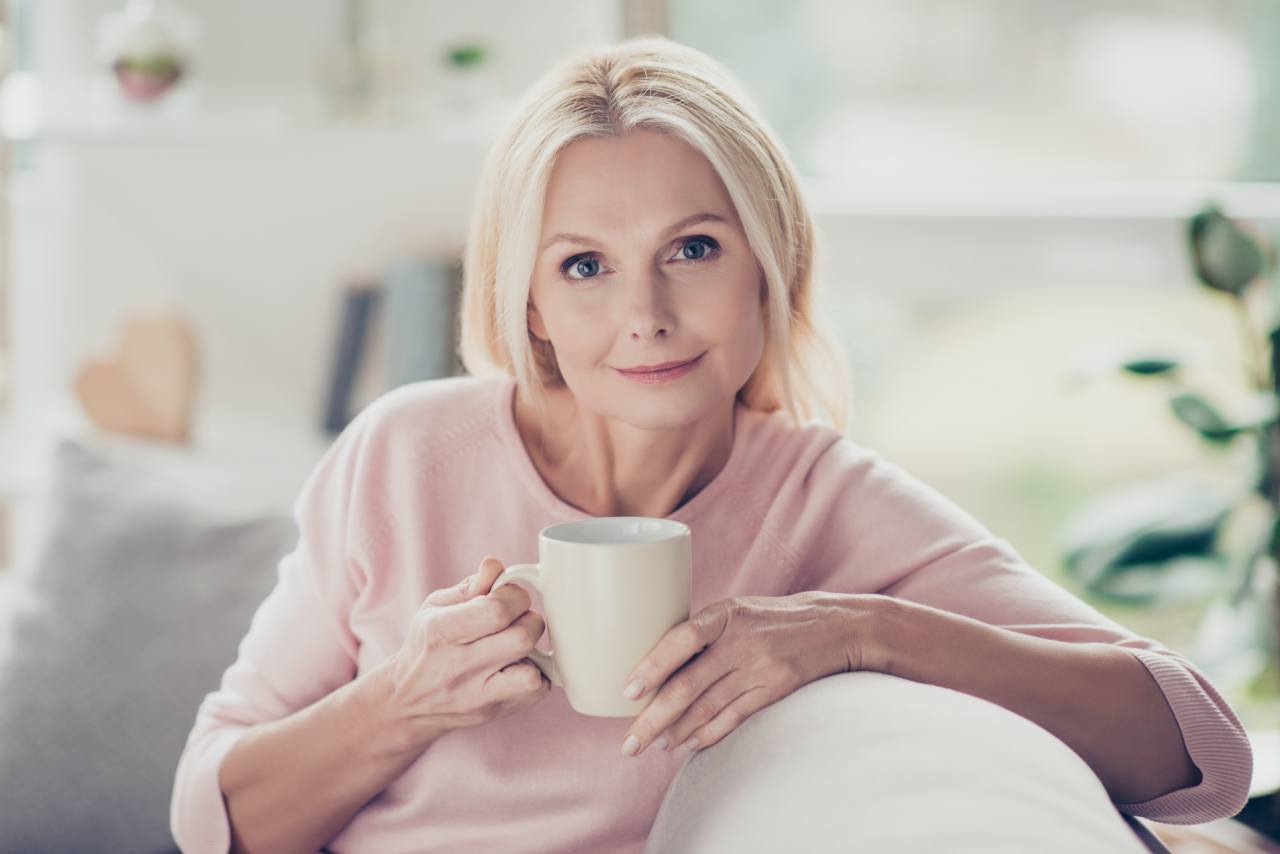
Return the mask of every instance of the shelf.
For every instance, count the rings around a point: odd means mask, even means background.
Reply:
[[[1227,215],[1260,221],[1280,221],[1280,183],[1256,182],[1123,182],[1039,181],[948,183],[914,181],[908,177],[893,176],[886,179],[853,184],[842,178],[804,178],[805,192],[816,214],[825,217],[870,217],[1122,221],[1183,221],[1210,200],[1217,200]]]
[[[156,105],[132,105],[119,97],[110,78],[46,79],[28,72],[13,72],[0,81],[0,137],[12,142],[48,142],[68,144],[210,144],[315,143],[371,145],[383,144],[483,148],[489,144],[513,105],[508,99],[496,97],[460,112],[447,93],[432,93],[382,108],[379,115],[346,118],[327,114],[314,96],[277,92],[254,93],[204,90],[193,83]]]

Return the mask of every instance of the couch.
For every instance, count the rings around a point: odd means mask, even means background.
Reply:
[[[295,470],[274,493],[237,472],[172,451],[92,436],[63,437],[53,449],[37,548],[29,559],[0,573],[0,834],[0,852],[169,852],[175,850],[168,826],[169,800],[176,762],[202,696],[216,686],[256,608],[275,582],[276,563],[297,541],[289,501],[304,472]],[[752,716],[722,742],[689,758],[668,791],[649,838],[648,852],[805,851],[1141,852],[1166,850],[1141,822],[1120,816],[1085,763],[1046,730],[993,704],[949,690],[864,671],[817,681]]]

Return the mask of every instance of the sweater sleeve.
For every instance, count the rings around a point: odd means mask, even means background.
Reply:
[[[300,534],[297,545],[277,563],[277,583],[256,610],[233,663],[223,673],[219,687],[204,697],[178,763],[170,807],[170,829],[180,849],[187,854],[226,852],[230,846],[230,824],[218,777],[221,763],[240,736],[256,724],[282,718],[328,694],[355,677],[358,643],[346,620],[362,580],[358,564],[348,559],[348,515],[368,408],[347,426],[311,471],[293,505],[293,517]]]
[[[917,602],[1015,631],[1069,643],[1102,642],[1120,647],[1140,660],[1164,694],[1180,728],[1189,755],[1203,776],[1199,783],[1138,803],[1116,803],[1122,813],[1175,824],[1196,824],[1237,814],[1247,801],[1253,762],[1250,742],[1238,716],[1201,671],[1185,657],[1148,638],[1135,635],[1027,564],[1007,539],[998,538],[962,508],[875,451],[842,436],[820,455],[806,478],[806,508],[795,518],[795,535],[811,544],[791,589],[839,592],[874,592]]]

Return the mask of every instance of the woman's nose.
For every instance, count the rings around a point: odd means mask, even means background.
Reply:
[[[630,331],[640,337],[647,338],[670,333],[674,322],[670,304],[669,281],[658,272],[648,272],[627,283],[626,288],[627,298],[624,302],[624,324],[630,327]]]

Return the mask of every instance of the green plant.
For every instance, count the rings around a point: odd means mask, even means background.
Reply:
[[[1230,413],[1183,380],[1184,359],[1179,353],[1142,351],[1124,354],[1115,366],[1126,375],[1165,385],[1170,414],[1216,450],[1247,441],[1256,449],[1236,484],[1227,486],[1187,473],[1166,474],[1110,489],[1074,512],[1063,529],[1064,568],[1095,598],[1130,605],[1159,606],[1206,597],[1211,600],[1197,628],[1195,658],[1209,670],[1234,683],[1259,676],[1280,653],[1276,614],[1280,610],[1275,573],[1280,559],[1280,440],[1277,379],[1280,375],[1280,282],[1273,244],[1254,225],[1226,217],[1212,202],[1189,219],[1185,235],[1196,277],[1203,286],[1229,300],[1240,322],[1249,394],[1247,402]],[[1229,549],[1223,532],[1237,518],[1247,526],[1248,544]],[[1249,307],[1260,295],[1266,302],[1265,334],[1259,334]]]
[[[448,65],[455,68],[466,69],[481,65],[488,59],[488,50],[485,44],[478,42],[462,42],[447,47],[445,53],[445,60]]]

